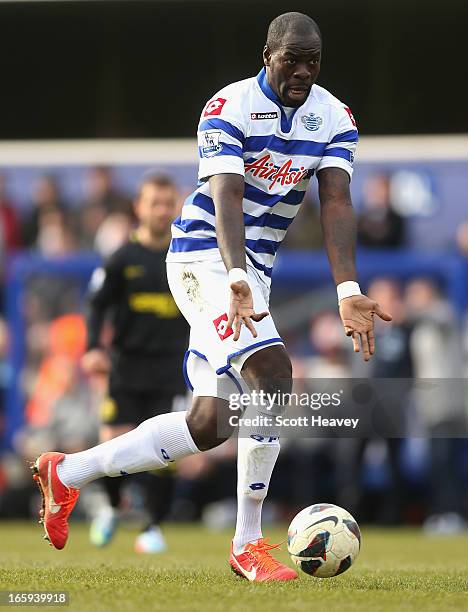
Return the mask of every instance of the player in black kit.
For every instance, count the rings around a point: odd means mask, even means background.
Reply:
[[[139,224],[130,239],[109,258],[104,267],[95,270],[90,284],[88,318],[88,349],[82,360],[83,369],[90,374],[109,374],[109,390],[107,400],[103,403],[100,439],[105,441],[131,430],[150,417],[171,411],[178,400],[183,402],[185,392],[182,365],[188,337],[188,326],[172,298],[167,281],[165,258],[170,239],[170,225],[177,212],[178,193],[174,181],[165,175],[156,174],[146,176],[141,183],[134,207]],[[164,472],[146,473],[134,476],[144,488],[150,522],[136,539],[135,548],[138,552],[161,552],[166,546],[158,524],[167,514],[172,494],[173,482],[172,470]],[[90,540],[98,547],[109,543],[117,527],[122,477],[102,479],[110,504],[102,509],[91,525]],[[109,315],[112,321],[113,333],[110,355],[101,347],[100,340],[103,323]]]

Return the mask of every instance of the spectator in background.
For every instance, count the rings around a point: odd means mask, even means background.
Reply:
[[[358,245],[370,248],[383,248],[400,247],[404,244],[405,232],[404,219],[393,209],[391,198],[391,182],[389,177],[383,174],[379,174],[368,178],[364,184],[363,191],[364,198],[361,209],[362,211],[358,219]]]
[[[103,258],[107,258],[119,248],[128,240],[132,227],[132,221],[128,216],[121,213],[112,213],[105,219],[99,227],[95,237],[93,249],[99,253]]]
[[[406,300],[414,327],[411,337],[411,349],[415,366],[415,376],[419,379],[436,379],[436,384],[426,391],[422,385],[415,390],[416,405],[419,419],[428,438],[429,450],[429,479],[430,491],[429,516],[424,526],[428,533],[451,533],[459,531],[464,525],[461,515],[462,505],[460,494],[462,487],[460,433],[466,429],[464,413],[464,393],[461,337],[454,313],[448,301],[444,298],[431,280],[419,279],[411,282],[406,289]]]
[[[412,353],[416,361],[416,376],[423,378],[454,378],[461,377],[461,366],[462,358],[458,326],[455,314],[448,300],[444,297],[431,279],[422,278],[411,281],[406,288],[406,301],[414,329],[411,340]]]
[[[1,249],[5,255],[21,246],[20,234],[20,225],[16,210],[15,204],[8,198],[6,186],[6,179],[4,175],[0,173],[0,243]]]
[[[33,191],[32,201],[32,205],[23,220],[21,232],[24,245],[28,248],[37,248],[39,235],[42,227],[48,223],[51,218],[56,220],[59,216],[65,225],[65,217],[67,212],[67,208],[61,196],[57,180],[51,175],[43,175],[37,182]]]
[[[26,407],[25,414],[26,421],[33,426],[45,426],[50,420],[52,408],[55,402],[71,390],[70,379],[75,379],[74,371],[78,369],[80,360],[85,351],[86,345],[86,328],[83,316],[79,314],[66,314],[55,319],[48,325],[47,334],[47,347],[38,369],[36,379],[31,386],[31,393]]]
[[[371,372],[367,366],[368,375],[377,378],[394,378],[407,379],[412,378],[414,373],[412,357],[410,349],[410,338],[412,327],[408,317],[406,306],[403,297],[402,288],[396,280],[384,278],[377,278],[370,284],[368,292],[374,300],[381,299],[391,311],[393,319],[391,325],[385,326],[378,324],[376,328],[376,344],[378,348],[370,365]],[[361,364],[356,363],[357,367],[362,368]]]
[[[310,323],[310,341],[315,353],[312,357],[306,359],[302,362],[303,378],[345,378],[349,376],[349,370],[346,352],[347,344],[342,332],[342,323],[336,311],[327,310],[320,313],[313,318]]]
[[[38,231],[36,239],[36,247],[41,254],[47,257],[57,257],[69,255],[76,251],[77,247],[74,233],[69,221],[63,211],[49,211],[42,214],[39,219]]]
[[[86,177],[86,188],[87,194],[85,200],[80,207],[80,216],[81,241],[84,248],[93,248],[97,231],[108,215],[113,214],[121,214],[132,220],[133,216],[131,201],[125,196],[118,191],[114,184],[112,174],[110,168],[99,166],[90,169]]]

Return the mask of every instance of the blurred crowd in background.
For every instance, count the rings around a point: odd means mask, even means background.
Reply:
[[[287,519],[303,506],[322,501],[337,502],[356,514],[356,519],[388,525],[407,523],[424,525],[429,532],[451,533],[463,529],[468,515],[468,442],[458,438],[437,437],[437,432],[452,427],[455,433],[467,412],[467,397],[454,393],[452,397],[440,398],[430,410],[414,411],[426,435],[413,438],[409,421],[407,439],[370,440],[344,439],[285,440],[265,510],[267,520]],[[27,461],[48,448],[74,453],[97,442],[99,410],[106,397],[106,379],[101,377],[86,378],[78,365],[87,343],[80,288],[72,278],[37,275],[28,282],[24,306],[27,360],[22,372],[12,372],[8,362],[9,326],[0,310],[0,436],[4,427],[4,394],[13,377],[19,377],[26,397],[24,426],[14,438],[14,450],[3,449],[0,459],[0,518],[27,517],[34,513],[38,499],[27,469]],[[369,295],[394,316],[392,325],[376,326],[378,352],[368,367],[352,354],[333,300],[311,310],[317,293],[284,296],[273,291],[272,313],[277,309],[279,329],[292,356],[295,378],[346,378],[350,377],[415,378],[466,378],[468,362],[468,326],[448,298],[444,288],[432,278],[421,277],[402,283],[392,276],[374,278],[367,288]],[[19,204],[11,199],[5,175],[0,172],[0,261],[4,263],[18,251],[31,251],[52,259],[91,250],[106,258],[125,241],[134,223],[131,193],[122,193],[115,185],[111,168],[93,167],[86,173],[82,202],[67,202],[56,176],[46,173],[30,187],[31,202]],[[234,441],[230,441],[217,449],[185,459],[178,466],[177,489],[171,515],[174,520],[203,520],[215,529],[231,524],[235,515],[236,474]],[[406,230],[406,220],[392,203],[389,175],[377,173],[367,179],[358,215],[358,244],[365,249],[411,249]],[[322,249],[318,205],[306,200],[281,249]],[[81,516],[90,516],[100,496],[99,485],[93,484],[82,497]],[[468,220],[456,228],[453,244],[462,257],[468,258]],[[139,512],[138,492],[129,484],[125,503],[129,518]],[[294,326],[281,313],[295,305]],[[3,293],[6,269],[3,264],[1,288]]]

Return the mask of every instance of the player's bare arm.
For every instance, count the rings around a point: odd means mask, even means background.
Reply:
[[[245,238],[245,229],[243,211],[244,177],[237,174],[220,174],[210,177],[210,188],[215,207],[217,240],[220,252],[227,271],[237,268],[246,271]],[[252,321],[258,322],[268,315],[269,312],[255,313],[252,295],[249,285],[246,281],[240,280],[231,284],[230,308],[227,325],[234,329],[234,341],[239,339],[242,324],[246,325],[254,337],[258,336]]]
[[[318,173],[319,192],[321,206],[321,221],[326,249],[333,277],[336,285],[348,281],[356,281],[355,256],[356,232],[356,222],[350,194],[348,173],[339,168],[325,168]],[[392,317],[381,309],[378,303],[363,295],[354,295],[340,300],[340,314],[346,334],[352,338],[354,351],[358,353],[361,349],[364,360],[368,361],[375,351],[374,318],[375,313],[384,321],[391,321]]]

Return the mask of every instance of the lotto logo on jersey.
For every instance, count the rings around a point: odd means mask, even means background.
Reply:
[[[227,326],[228,317],[226,313],[225,313],[214,320],[213,319],[213,323],[219,336],[221,340],[224,340],[230,336],[234,333],[232,328]]]
[[[220,115],[224,105],[227,100],[222,98],[217,98],[208,102],[205,108],[204,117],[211,116]]]
[[[260,120],[277,119],[278,117],[278,113],[276,112],[261,112],[257,113],[251,113],[250,117],[251,117],[252,120]]]

